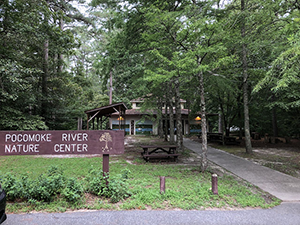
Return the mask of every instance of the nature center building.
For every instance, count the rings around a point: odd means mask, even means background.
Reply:
[[[120,122],[125,126],[125,130],[126,134],[133,135],[158,135],[158,114],[157,110],[153,109],[141,110],[141,104],[143,104],[143,99],[139,98],[140,99],[135,99],[131,101],[131,109],[127,109],[124,116],[119,116],[118,112],[112,114],[110,120],[110,129],[114,130],[118,130]],[[189,119],[190,110],[185,108],[186,101],[181,99],[180,102],[181,108],[182,126],[182,130],[183,134],[198,133],[201,131],[201,120],[199,116],[195,118]],[[164,127],[165,129],[165,123],[169,123],[169,119],[165,119],[167,120],[163,120]],[[174,120],[176,120],[175,110],[173,108]],[[165,106],[162,113],[165,114]],[[174,121],[174,127],[176,127],[176,122]]]

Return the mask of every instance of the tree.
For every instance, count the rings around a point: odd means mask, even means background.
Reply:
[[[273,111],[274,135],[279,135],[288,136],[297,135],[298,132],[296,128],[299,124],[299,117],[297,116],[299,112],[300,95],[298,86],[300,81],[297,65],[299,61],[299,25],[299,11],[300,7],[299,3],[292,1],[284,3],[278,12],[277,16],[281,26],[278,30],[277,34],[280,39],[280,41],[277,48],[279,53],[275,56],[270,64],[268,72],[265,75],[255,87],[254,92],[256,94],[260,94],[264,93],[266,89],[270,91],[271,101],[267,106]],[[283,118],[277,117],[278,113],[275,114],[275,110],[280,112],[280,115],[283,115]],[[277,119],[279,119],[281,123],[276,123]],[[293,123],[287,122],[291,120],[295,121]],[[276,130],[278,125],[278,130]]]
[[[250,129],[249,112],[249,108],[248,104],[249,104],[248,94],[248,90],[249,86],[248,81],[249,78],[248,71],[247,48],[246,39],[246,27],[245,23],[246,15],[245,11],[246,11],[245,0],[241,0],[241,11],[242,15],[241,24],[241,30],[242,50],[242,64],[243,84],[243,94],[244,114],[244,123],[245,141],[246,151],[248,154],[252,154],[252,149],[251,138]]]
[[[141,22],[135,25],[138,29],[139,33],[134,33],[138,38],[139,42],[136,48],[141,50],[145,55],[145,62],[146,68],[145,75],[140,78],[150,83],[151,90],[157,89],[168,81],[175,81],[176,89],[176,99],[180,99],[180,91],[181,83],[186,77],[193,76],[198,79],[201,96],[202,126],[202,132],[203,136],[202,145],[203,152],[202,157],[202,170],[206,170],[207,164],[206,115],[205,94],[204,88],[205,86],[205,77],[225,61],[227,57],[223,52],[225,50],[219,41],[220,39],[219,33],[222,29],[217,21],[219,20],[218,13],[222,13],[220,9],[214,10],[213,8],[217,2],[204,2],[202,1],[191,3],[187,1],[180,2],[174,1],[162,2],[156,2],[150,6],[146,3],[142,2],[142,6],[137,10],[140,20],[134,20]]]
[[[6,83],[2,85],[1,94],[1,101],[6,103],[0,105],[0,110],[2,115],[9,115],[2,121],[1,129],[68,129],[72,127],[74,115],[71,113],[70,106],[80,93],[78,91],[78,87],[73,76],[66,70],[62,70],[62,55],[69,55],[71,50],[76,46],[73,34],[70,29],[62,29],[62,19],[67,23],[72,21],[73,17],[78,19],[78,12],[73,8],[69,2],[55,0],[51,1],[20,0],[8,1],[5,0],[0,2],[0,16],[4,19],[0,21],[0,31],[1,44],[0,53],[1,81]]]
[[[254,97],[251,93],[252,89],[258,81],[269,69],[270,63],[278,54],[284,43],[278,32],[282,24],[279,15],[282,7],[280,1],[262,1],[243,0],[230,3],[225,7],[228,11],[227,16],[227,26],[229,33],[232,37],[232,41],[226,44],[228,49],[235,55],[237,60],[233,65],[234,70],[237,75],[240,75],[240,83],[243,88],[244,127],[246,148],[246,152],[252,154],[252,147],[250,133],[250,129],[254,127],[250,122],[250,113],[256,103],[254,99],[258,100],[260,98],[252,98]],[[251,118],[253,122],[259,118]],[[264,107],[265,103],[260,106]],[[272,96],[270,92],[268,96]]]

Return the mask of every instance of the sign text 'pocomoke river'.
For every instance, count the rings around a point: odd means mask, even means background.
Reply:
[[[41,134],[37,133],[29,134],[28,133],[22,134],[5,134],[5,143],[13,143],[11,144],[5,144],[5,153],[11,153],[15,152],[22,153],[28,153],[32,152],[39,153],[39,142],[51,142],[52,138],[52,134],[49,133],[45,134]],[[79,142],[88,142],[88,133],[76,133],[74,134],[70,133],[61,133],[61,144],[54,144],[53,150],[57,153],[58,152],[64,153],[67,152],[88,152],[88,144],[82,144]],[[77,143],[68,143],[71,141]],[[33,142],[37,144],[29,144]],[[16,144],[20,142],[22,144]]]
[[[124,153],[124,131],[101,130],[89,130],[85,131],[80,131],[0,131],[0,155],[25,155],[48,154],[120,154]]]

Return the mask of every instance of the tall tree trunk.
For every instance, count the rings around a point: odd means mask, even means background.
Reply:
[[[274,137],[278,137],[278,133],[277,118],[276,107],[273,107],[272,110],[272,119],[273,135]]]
[[[243,95],[244,115],[244,123],[245,141],[246,153],[251,154],[252,154],[252,148],[250,130],[249,108],[248,93],[248,74],[247,53],[247,47],[245,41],[246,32],[245,17],[245,13],[242,17],[241,35],[242,37],[242,57],[243,77]],[[245,0],[241,0],[241,10],[243,14],[245,11]]]
[[[277,118],[276,107],[273,107],[272,110],[272,121],[273,135],[274,137],[278,137],[278,131]],[[275,97],[273,94],[272,96],[272,100],[274,103],[275,99]]]
[[[238,116],[238,121],[242,121],[242,108],[243,104],[242,100],[243,98],[242,93],[238,95],[237,100],[238,105],[238,109],[237,112],[238,110],[237,118]],[[243,124],[242,122],[238,122],[239,132],[239,140],[242,140],[243,136],[243,134],[242,130]],[[240,85],[239,89],[242,89],[242,83],[241,86]]]
[[[58,71],[60,74],[63,70],[63,59],[64,61],[63,54],[61,53],[59,53],[59,64]],[[59,26],[61,31],[63,31],[64,27],[64,24],[62,16],[61,17],[59,21]]]
[[[175,100],[176,118],[176,130],[177,140],[176,140],[179,151],[183,150],[183,143],[182,126],[182,119],[181,112],[180,95],[180,88],[179,90],[180,85],[179,81],[179,77],[176,77],[175,80],[174,84],[175,86]]]
[[[203,172],[207,169],[208,165],[207,154],[207,131],[206,112],[205,96],[204,87],[204,81],[203,74],[202,72],[198,74],[199,79],[200,91],[201,117],[201,124],[202,140],[202,144],[201,163],[201,171]]]
[[[112,75],[112,71],[110,71],[110,77],[109,92],[109,104],[112,104],[112,88],[113,90],[112,84],[113,80]]]
[[[168,93],[166,93],[165,103],[165,107],[164,122],[165,120],[164,126],[165,124],[164,129],[164,141],[168,141],[168,128],[169,130],[168,121],[168,113],[169,103],[167,95],[168,97]]]
[[[170,131],[170,140],[169,138],[170,143],[174,143],[175,142],[174,133],[174,110],[173,97],[172,86],[172,82],[170,82],[168,86],[169,86],[169,96],[167,100],[168,102],[169,100],[169,117],[170,125],[169,123]]]
[[[218,131],[220,134],[221,132],[223,136],[223,124],[222,113],[219,112],[218,117],[219,118],[218,123]]]
[[[42,92],[41,112],[41,116],[45,118],[47,117],[48,109],[47,110],[48,90],[47,82],[48,80],[48,67],[49,49],[49,44],[48,40],[45,40],[44,45],[44,54],[43,71],[41,84]]]
[[[163,114],[163,102],[161,98],[159,98],[158,103],[158,134],[160,138],[163,138],[164,134],[163,133],[163,117],[164,119]]]
[[[186,128],[185,128],[187,133],[186,134],[190,135],[190,124],[189,120],[190,116],[190,100],[187,100],[188,115],[187,118],[189,118],[185,121],[188,122],[186,124]]]

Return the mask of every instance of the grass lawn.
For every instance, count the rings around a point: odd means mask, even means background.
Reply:
[[[201,210],[214,208],[225,209],[234,209],[250,207],[257,207],[266,208],[278,205],[280,201],[254,187],[250,184],[236,179],[232,176],[226,173],[218,178],[218,187],[219,195],[213,195],[211,189],[211,167],[205,173],[201,173],[199,166],[180,163],[168,162],[146,162],[141,158],[139,145],[162,142],[163,141],[152,137],[142,137],[125,146],[125,154],[118,156],[110,156],[110,178],[122,173],[124,169],[130,172],[127,180],[131,194],[128,198],[122,200],[116,203],[112,203],[109,198],[94,195],[85,191],[79,202],[71,203],[64,200],[59,194],[53,198],[51,202],[47,203],[39,201],[29,202],[21,199],[17,199],[7,204],[7,213],[13,213],[37,211],[56,212],[63,212],[69,210],[85,209],[122,210],[131,210],[135,209],[148,210],[152,209],[167,210],[177,209],[188,210],[196,209]],[[91,168],[102,168],[102,157],[54,158],[30,156],[0,156],[0,170],[1,174],[11,173],[19,177],[25,174],[32,179],[37,179],[41,174],[45,174],[51,166],[57,166],[62,170],[65,177],[73,177],[81,183],[86,191],[89,185],[85,179],[88,173]],[[166,176],[166,193],[160,194],[160,176]],[[181,157],[192,157],[186,153]]]

